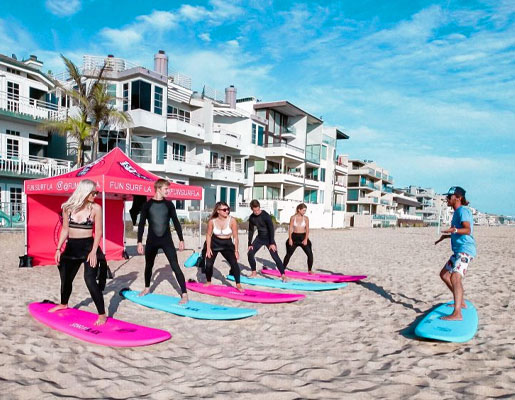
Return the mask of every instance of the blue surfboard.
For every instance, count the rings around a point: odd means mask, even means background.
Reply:
[[[420,337],[450,342],[467,342],[473,338],[478,328],[478,316],[477,311],[471,302],[466,301],[467,308],[462,309],[463,320],[459,321],[451,321],[443,320],[439,317],[450,315],[454,309],[452,306],[453,302],[442,304],[437,307],[424,317],[415,328],[415,334]]]
[[[196,266],[197,263],[199,258],[201,257],[201,253],[195,252],[184,262],[185,267],[190,268]]]
[[[139,292],[126,289],[119,293],[127,299],[141,305],[182,316],[199,319],[214,320],[230,320],[246,318],[257,314],[257,310],[245,308],[229,307],[191,300],[183,305],[179,305],[180,298],[158,294],[150,293],[144,296],[138,296]]]
[[[283,282],[282,280],[263,278],[250,278],[242,275],[239,282],[246,284],[259,286],[277,288],[291,290],[314,291],[320,291],[335,290],[347,286],[347,283],[317,283],[307,282],[291,281]],[[234,281],[234,277],[228,274],[227,279]]]

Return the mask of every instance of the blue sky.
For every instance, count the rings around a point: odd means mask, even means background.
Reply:
[[[46,63],[43,68],[58,72],[64,69],[58,55],[62,53],[80,64],[83,54],[103,55],[112,54],[149,67],[153,67],[153,53],[163,48],[170,56],[170,69],[192,76],[194,89],[201,90],[204,84],[222,91],[232,83],[238,88],[238,97],[254,96],[265,101],[288,100],[347,133],[352,138],[344,142],[341,151],[353,158],[373,160],[391,172],[396,186],[419,185],[443,192],[453,185],[463,186],[472,205],[486,212],[515,215],[515,2],[508,0],[470,1],[322,1],[316,2],[249,0],[236,1],[222,0],[180,2],[168,1],[145,2],[129,0],[123,3],[103,0],[55,0],[37,1],[20,0],[3,4],[0,19],[0,52],[7,55],[14,53],[20,58],[35,54]]]

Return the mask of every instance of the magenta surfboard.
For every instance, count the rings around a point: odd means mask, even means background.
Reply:
[[[286,277],[294,279],[299,279],[304,280],[324,282],[332,282],[336,283],[345,282],[359,281],[367,278],[367,276],[361,275],[344,275],[328,274],[316,273],[310,274],[305,272],[286,270],[285,273]],[[281,276],[279,271],[274,269],[262,269],[261,272],[263,274],[277,277]]]
[[[28,309],[31,315],[38,321],[54,329],[88,342],[106,346],[121,347],[130,347],[150,345],[164,341],[171,338],[171,334],[166,331],[142,326],[119,320],[112,318],[108,318],[106,323],[95,327],[94,322],[98,319],[98,314],[71,308],[64,309],[51,313],[47,311],[56,304],[45,302],[35,302],[28,305]]]
[[[212,284],[205,287],[203,283],[193,282],[187,282],[187,289],[197,292],[214,296],[255,303],[285,303],[294,302],[305,298],[305,295],[301,294],[278,293],[246,289],[242,292],[233,287],[222,285],[218,285]]]

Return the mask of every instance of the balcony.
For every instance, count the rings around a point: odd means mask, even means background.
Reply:
[[[348,173],[348,164],[347,164],[340,162],[337,161],[335,164],[335,172],[339,174],[342,174],[347,175]]]
[[[363,168],[356,169],[352,169],[350,172],[351,175],[364,175],[376,178],[375,170],[371,168],[365,167],[361,167]]]
[[[345,204],[334,204],[333,206],[333,210],[336,211],[345,211]]]
[[[298,173],[289,173],[274,172],[270,173],[255,173],[254,178],[254,184],[281,184],[295,186],[303,186],[304,182],[304,178],[302,174]]]
[[[348,190],[347,189],[345,185],[344,182],[335,182],[334,185],[334,191],[337,192],[344,193]]]
[[[2,114],[31,121],[60,120],[65,119],[68,111],[68,109],[52,103],[36,99],[23,97],[16,94],[0,91],[0,114]]]
[[[388,186],[383,186],[382,188],[382,192],[389,193],[393,193],[393,188]]]
[[[304,157],[305,153],[304,150],[298,147],[294,146],[284,143],[271,143],[266,145],[265,150],[266,157],[277,157],[281,158],[283,157],[296,160],[297,161],[304,161]]]
[[[165,172],[177,174],[186,175],[192,177],[196,177],[205,178],[206,174],[206,168],[204,164],[201,160],[190,157],[184,156],[177,154],[173,154],[166,158],[164,162],[164,166]]]
[[[281,137],[287,139],[294,139],[296,136],[296,129],[294,126],[290,126],[290,127],[283,128],[285,129],[281,132]]]
[[[49,177],[70,172],[71,168],[71,161],[50,158],[27,155],[17,155],[7,152],[2,152],[0,155],[0,175],[4,175],[26,178],[38,178]]]
[[[205,132],[203,123],[193,120],[188,117],[174,113],[168,113],[167,116],[167,133],[172,133],[177,134],[194,141],[201,142],[204,140]]]
[[[213,145],[215,145],[230,149],[234,152],[235,150],[240,151],[242,147],[241,135],[237,133],[229,131],[223,128],[219,125],[214,124],[213,128],[212,139],[210,140],[206,140],[206,142],[209,142]]]
[[[236,165],[233,163],[229,165],[220,163],[212,163],[207,166],[206,177],[210,179],[222,181],[239,183],[243,184],[245,180],[244,178],[244,174],[240,165]]]

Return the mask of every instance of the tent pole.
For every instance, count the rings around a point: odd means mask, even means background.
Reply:
[[[202,234],[201,229],[202,221],[201,214],[204,203],[204,188],[202,188],[202,197],[200,201],[199,202],[199,243],[198,248],[201,249],[202,247]]]
[[[28,229],[27,225],[28,215],[28,200],[26,195],[24,195],[25,199],[25,211],[24,226],[25,230],[24,235],[25,244],[24,251],[24,255],[28,255]],[[25,192],[25,187],[24,189],[24,194]],[[12,211],[11,209],[11,213],[12,215]]]
[[[107,251],[105,241],[106,236],[105,215],[105,177],[106,176],[102,175],[102,203],[102,223],[103,231],[102,240],[103,246],[102,244],[102,249],[105,255],[107,256]]]

